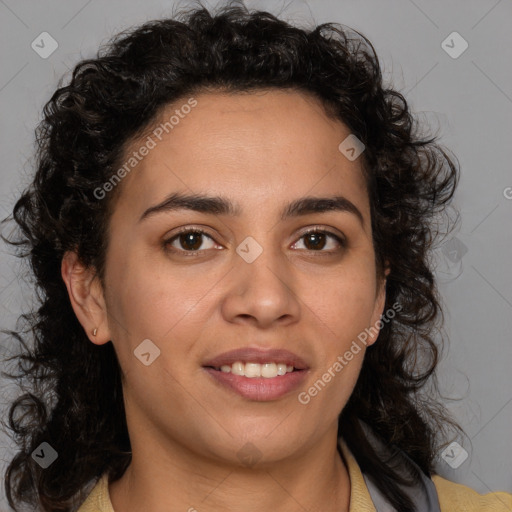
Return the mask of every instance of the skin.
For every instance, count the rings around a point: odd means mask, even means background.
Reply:
[[[108,487],[115,511],[218,510],[272,511],[309,510],[349,510],[350,484],[346,464],[337,451],[337,420],[354,387],[362,365],[364,348],[305,406],[298,401],[297,394],[308,389],[346,351],[359,334],[379,320],[385,304],[385,278],[377,281],[368,196],[361,169],[361,158],[349,162],[337,147],[351,133],[343,123],[327,117],[319,100],[299,92],[272,90],[237,94],[206,93],[195,96],[198,103],[125,178],[111,219],[104,290],[92,269],[83,268],[75,253],[66,252],[61,269],[75,313],[92,342],[99,345],[112,340],[124,374],[123,388],[133,459],[124,475]],[[288,349],[302,357],[310,367],[304,386],[281,399],[267,402],[250,401],[219,385],[201,368],[206,360],[226,351],[245,346]],[[144,210],[163,201],[172,191],[226,196],[243,210],[239,218],[184,210],[167,211],[138,222]],[[340,194],[351,201],[363,215],[363,224],[353,213],[338,211],[315,213],[280,221],[280,210],[288,203],[303,196],[328,197]],[[184,226],[204,228],[209,235],[199,240],[203,254],[186,258],[187,246],[174,239],[175,254],[166,250],[162,244]],[[132,354],[143,339],[150,339],[161,351],[160,357],[146,367]],[[346,237],[346,248],[329,236],[317,250],[303,231],[314,226]],[[235,250],[248,235],[254,238],[264,250],[254,262],[246,263]],[[258,448],[261,458],[257,464],[248,468],[236,454],[248,441]],[[166,119],[188,99],[168,106],[161,119]],[[127,154],[141,146],[140,140],[127,147]],[[370,336],[368,346],[377,340]]]

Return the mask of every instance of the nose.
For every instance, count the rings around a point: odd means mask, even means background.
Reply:
[[[250,263],[237,255],[234,269],[230,272],[229,281],[229,286],[222,303],[222,313],[225,319],[232,323],[251,323],[260,328],[268,328],[276,325],[283,326],[297,322],[300,318],[301,304],[294,287],[294,278],[293,271],[285,255],[278,249],[264,248],[260,255]]]

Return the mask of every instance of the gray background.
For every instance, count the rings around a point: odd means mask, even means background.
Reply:
[[[411,108],[441,136],[441,142],[456,154],[461,164],[462,177],[454,205],[462,214],[459,228],[435,254],[440,288],[446,308],[446,332],[451,339],[438,372],[444,395],[462,399],[446,403],[462,425],[471,441],[458,439],[470,457],[455,470],[439,453],[438,470],[443,477],[470,486],[482,494],[494,490],[512,491],[512,374],[512,291],[511,253],[512,174],[510,170],[510,154],[512,115],[512,42],[510,36],[512,0],[460,0],[448,2],[439,0],[363,0],[298,0],[289,2],[247,1],[249,7],[263,8],[299,24],[339,22],[363,32],[372,41],[383,64],[385,79],[408,98]],[[33,0],[0,0],[0,51],[2,58],[0,81],[1,127],[0,216],[4,218],[32,172],[33,131],[43,106],[57,86],[58,79],[82,58],[92,57],[100,44],[120,29],[169,14],[175,2],[74,0],[65,2]],[[18,263],[0,245],[0,328],[13,327],[18,314],[31,308],[31,291],[14,276]],[[57,51],[44,60],[30,46],[42,32],[48,32],[58,43]],[[455,30],[470,46],[457,58],[450,57],[440,44]],[[13,452],[12,443],[3,437],[1,459],[5,462]],[[9,392],[2,394],[3,418]],[[448,44],[458,50],[461,43],[448,39]],[[8,353],[9,347],[2,346],[2,353]],[[457,450],[449,455],[457,459]]]

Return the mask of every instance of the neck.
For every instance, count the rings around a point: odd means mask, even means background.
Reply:
[[[120,479],[110,485],[110,497],[115,512],[128,512],[144,510],[150,512],[173,510],[205,512],[223,510],[243,510],[247,512],[265,511],[282,512],[293,510],[332,510],[348,512],[350,499],[350,483],[347,469],[337,450],[337,444],[334,438],[334,443],[323,441],[317,446],[291,460],[283,460],[266,467],[243,467],[222,464],[182,449],[164,450],[156,445],[139,447],[132,442],[133,457],[130,465]]]

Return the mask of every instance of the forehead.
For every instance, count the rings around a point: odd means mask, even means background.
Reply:
[[[321,102],[312,95],[290,90],[263,90],[246,93],[232,93],[210,92],[180,99],[162,109],[159,116],[141,138],[126,147],[125,161],[144,144],[152,147],[123,180],[120,202],[129,202],[132,210],[141,212],[152,203],[157,202],[174,190],[225,195],[229,192],[246,201],[249,191],[255,200],[277,200],[280,196],[285,201],[294,197],[338,192],[366,202],[366,188],[360,160],[350,161],[337,148],[351,132],[342,122],[328,116]]]

